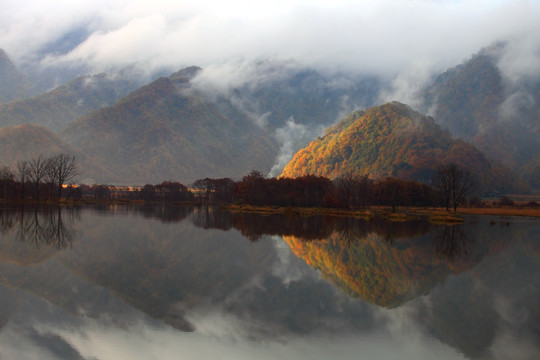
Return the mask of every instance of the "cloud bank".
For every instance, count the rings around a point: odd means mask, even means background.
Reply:
[[[190,65],[209,66],[226,63],[232,59],[255,60],[272,58],[293,59],[303,65],[325,70],[337,70],[395,76],[404,72],[423,74],[443,70],[460,62],[483,47],[499,40],[526,39],[518,49],[523,52],[519,64],[506,58],[505,67],[510,70],[528,71],[537,67],[528,54],[537,51],[540,37],[540,3],[535,1],[445,1],[413,0],[321,1],[257,1],[235,0],[226,2],[210,1],[160,1],[96,0],[75,2],[55,0],[45,2],[37,0],[23,1],[3,0],[0,16],[0,48],[4,48],[18,64],[86,64],[95,71],[105,71],[119,67],[136,66],[149,70],[176,69]]]

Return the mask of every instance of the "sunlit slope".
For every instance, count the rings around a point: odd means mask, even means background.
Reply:
[[[293,158],[285,167],[282,176],[293,177],[312,174],[335,178],[348,173],[366,175],[375,178],[391,176],[425,182],[429,183],[438,164],[451,161],[473,170],[477,178],[480,191],[498,190],[506,192],[527,190],[527,186],[515,178],[509,170],[490,161],[475,147],[459,139],[453,139],[448,131],[442,130],[431,117],[425,116],[398,102],[393,102],[368,109],[364,112],[355,112],[328,129],[323,137],[317,139],[295,154]]]
[[[113,175],[109,181],[128,183],[158,182],[168,178],[186,182],[205,177],[237,177],[253,169],[268,171],[273,163],[277,148],[265,131],[239,112],[232,116],[226,116],[207,98],[199,94],[191,88],[189,80],[197,68],[189,68],[166,78],[161,78],[152,83],[137,90],[110,107],[99,110],[77,120],[61,132],[62,136],[92,159],[111,171]]]

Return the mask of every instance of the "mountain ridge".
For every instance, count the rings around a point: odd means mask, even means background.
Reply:
[[[271,166],[276,149],[265,132],[245,116],[232,119],[222,114],[216,106],[207,99],[191,89],[189,81],[198,68],[187,68],[184,73],[178,72],[169,77],[163,77],[132,92],[111,106],[93,112],[76,120],[63,130],[60,135],[90,157],[115,172],[112,180],[132,183],[157,182],[167,179],[176,179],[187,182],[210,175],[226,177],[234,177],[258,166],[267,170]]]
[[[448,130],[443,130],[435,122],[433,118],[425,116],[406,105],[397,102],[393,102],[354,113],[343,119],[335,125],[327,129],[325,135],[312,142],[305,148],[296,153],[293,158],[285,167],[281,176],[286,177],[296,177],[309,174],[335,178],[350,173],[373,178],[381,178],[389,176],[430,183],[437,165],[442,163],[455,162],[474,171],[477,175],[481,192],[492,190],[507,192],[514,191],[526,191],[526,185],[513,179],[508,170],[491,162],[476,148],[460,139],[453,139]]]

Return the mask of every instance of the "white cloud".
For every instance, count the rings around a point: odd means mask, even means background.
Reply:
[[[270,171],[269,176],[277,176],[282,172],[284,167],[292,158],[297,150],[298,144],[306,143],[311,139],[318,135],[322,135],[324,131],[324,126],[314,127],[313,126],[309,127],[295,122],[294,118],[290,117],[286,122],[285,126],[277,129],[276,130],[274,135],[279,144],[280,148],[274,164]]]
[[[493,41],[534,33],[538,28],[540,6],[537,2],[493,1],[400,1],[396,0],[376,1],[250,1],[240,0],[223,2],[213,1],[96,1],[24,1],[4,0],[0,17],[0,45],[15,59],[21,61],[35,58],[36,52],[71,30],[82,27],[91,34],[86,41],[65,56],[47,58],[47,61],[88,62],[96,69],[133,64],[153,69],[163,66],[178,69],[189,64],[206,67],[235,58],[250,60],[272,58],[294,59],[302,64],[311,66],[383,74],[395,74],[415,68],[419,61],[430,70],[439,71],[454,65]],[[533,44],[521,50],[537,49],[538,39],[537,35],[530,38]]]

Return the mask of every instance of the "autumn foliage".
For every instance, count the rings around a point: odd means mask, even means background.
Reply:
[[[505,167],[489,160],[474,146],[460,139],[453,139],[449,132],[442,129],[431,117],[425,116],[398,102],[393,102],[361,111],[355,112],[328,129],[324,135],[297,152],[283,170],[282,177],[297,177],[309,174],[327,177],[333,179],[352,173],[374,179],[390,177],[417,181],[430,184],[439,164],[455,163],[462,167],[472,169],[478,176],[478,189],[482,194],[491,191],[504,192],[527,192],[527,185]]]

